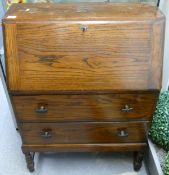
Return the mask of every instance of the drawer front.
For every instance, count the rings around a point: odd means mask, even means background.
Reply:
[[[15,41],[17,46],[15,55],[11,64],[10,56],[7,62],[7,69],[9,89],[15,91],[62,90],[100,90],[125,89],[140,90],[150,88],[151,80],[151,68],[150,61],[152,54],[152,43],[151,39],[152,35],[152,25],[143,22],[139,23],[131,22],[111,23],[98,21],[98,23],[83,21],[85,22],[69,22],[45,23],[46,24],[35,23],[19,23],[16,25],[16,29],[10,29],[16,32],[13,40]],[[156,64],[156,72],[161,75],[161,71],[157,67],[162,64],[157,62]],[[160,87],[153,87],[154,89],[158,89]],[[86,27],[86,32],[82,29]]]
[[[28,96],[12,96],[13,104],[15,111],[17,117],[20,122],[52,122],[81,121],[118,121],[141,120],[150,120],[154,111],[155,106],[157,98],[157,94],[105,94],[103,95],[50,95]]]
[[[145,123],[58,123],[24,123],[22,124],[21,125],[21,131],[24,145],[25,144],[46,144],[69,143],[73,143],[78,144],[83,143],[85,144],[90,143],[132,143],[145,142],[146,140],[146,136],[147,124]]]

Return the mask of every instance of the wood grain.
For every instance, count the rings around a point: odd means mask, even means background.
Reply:
[[[158,8],[142,4],[122,4],[98,3],[54,4],[31,4],[22,4],[12,5],[3,20],[4,37],[6,61],[8,91],[11,97],[12,103],[15,113],[18,126],[22,139],[22,149],[26,156],[27,164],[30,171],[34,170],[33,158],[31,152],[66,151],[142,151],[147,145],[147,134],[149,126],[155,107],[161,87],[162,64],[164,37],[164,32],[165,18]],[[124,106],[130,109],[128,112],[124,112]]]
[[[149,26],[141,24],[140,25],[130,24],[101,24],[97,25],[93,24],[88,25],[88,31],[84,33],[80,30],[80,25],[73,24],[69,25],[70,24],[48,24],[47,25],[41,24],[25,24],[17,25],[17,32],[18,30],[17,40],[19,49],[20,75],[21,83],[20,90],[74,90],[78,90],[121,89],[146,89],[148,81],[150,50],[150,30]]]
[[[20,4],[13,4],[6,15],[4,19],[5,22],[33,22],[41,21],[42,23],[48,21],[48,22],[55,21],[87,21],[85,20],[94,21],[108,21],[106,20],[115,21],[151,21],[155,19],[159,19],[164,16],[163,15],[157,8],[149,5],[138,3],[97,3],[93,3],[39,3],[30,4],[32,3]],[[7,16],[16,16],[16,18],[15,19],[11,19]]]
[[[120,121],[143,120],[150,120],[154,112],[157,98],[158,98],[158,94],[106,94],[104,95],[50,95],[28,96],[11,96],[17,119],[21,122],[60,122],[81,121]],[[39,113],[36,111],[40,106],[44,106],[48,111],[43,113]],[[128,112],[123,112],[122,110],[126,105],[134,109]]]
[[[5,46],[5,58],[6,56],[5,62],[6,70],[7,82],[7,86],[9,90],[12,86],[13,88],[13,90],[17,90],[20,85],[20,81],[19,72],[20,74],[19,67],[18,52],[18,48],[16,38],[17,33],[16,24],[7,24],[3,25],[4,42]],[[13,75],[15,76],[12,76]]]
[[[145,142],[146,140],[146,128],[147,130],[146,124],[142,123],[114,123],[108,122],[110,123],[25,123],[21,124],[21,130],[22,134],[23,144],[42,144],[44,145],[62,143],[66,144],[69,143],[84,144],[91,143],[89,144],[96,143],[134,143]],[[118,136],[118,131],[123,130],[128,133],[128,137],[122,137]],[[45,131],[49,131],[51,135],[51,137],[47,138],[40,136],[43,135]]]
[[[40,145],[42,144],[37,145],[33,144],[34,145],[24,144],[22,146],[22,150],[27,151],[45,152],[51,152],[49,151],[58,152],[96,152],[94,151],[105,152],[122,151],[124,152],[129,151],[136,151],[143,150],[146,148],[147,144],[146,142],[144,143],[110,143],[104,144],[106,143],[98,144],[56,144]]]
[[[162,50],[161,46],[163,42],[162,29],[164,24],[160,22],[160,29],[156,29],[158,21],[164,20],[163,16],[155,7],[134,5],[138,11],[131,9],[126,5],[126,11],[122,10],[122,6],[109,4],[101,5],[95,5],[87,4],[80,6],[66,4],[57,6],[51,5],[47,8],[56,9],[54,16],[47,12],[48,19],[41,21],[42,14],[46,9],[43,4],[38,7],[34,5],[35,10],[35,14],[30,13],[25,13],[23,9],[30,6],[14,6],[8,14],[18,15],[12,22],[7,16],[4,20],[4,25],[11,25],[16,22],[17,30],[16,38],[18,51],[14,61],[18,63],[15,69],[19,70],[18,74],[11,68],[8,81],[10,85],[9,90],[13,92],[18,91],[23,92],[31,90],[34,91],[64,91],[109,90],[135,90],[160,89],[161,85],[161,70],[162,58]],[[78,17],[77,12],[75,12],[79,7],[91,12],[92,18],[89,20],[90,13],[85,12]],[[67,9],[71,13],[74,20],[66,18]],[[82,26],[88,27],[87,32],[82,32],[80,28]],[[11,84],[11,75],[18,83]],[[39,20],[32,18],[36,14]],[[140,14],[148,9],[147,14]],[[24,21],[16,21],[23,17]],[[94,9],[99,13],[92,13]],[[81,16],[85,20],[80,20]],[[127,17],[123,14],[128,13]],[[11,59],[8,55],[7,60]],[[6,64],[10,64],[8,60]],[[35,21],[28,21],[33,19]],[[93,19],[95,16],[97,19]]]
[[[163,59],[164,49],[164,43],[165,25],[165,19],[161,19],[163,20],[155,21],[157,22],[153,24],[152,35],[152,48],[151,53],[153,58],[150,65],[150,72],[149,85],[150,89],[155,87],[159,89],[161,89],[162,85],[160,82],[162,82]]]

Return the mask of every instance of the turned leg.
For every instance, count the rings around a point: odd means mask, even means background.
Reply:
[[[31,154],[30,152],[24,152],[25,156],[25,158],[27,165],[27,167],[31,173],[32,172],[34,171],[34,153]]]
[[[139,171],[142,166],[142,163],[144,155],[143,152],[134,152],[134,158],[133,163],[134,169],[135,171]]]

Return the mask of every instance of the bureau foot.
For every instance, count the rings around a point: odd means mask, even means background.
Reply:
[[[25,153],[25,158],[27,165],[27,167],[31,173],[32,172],[34,171],[34,153],[31,154],[30,152],[25,152],[24,155]]]
[[[144,158],[143,154],[144,156],[143,152],[134,152],[134,158],[133,163],[134,169],[135,171],[139,171],[142,166],[143,156]]]

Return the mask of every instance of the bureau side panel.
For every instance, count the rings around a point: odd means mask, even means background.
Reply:
[[[163,62],[164,44],[165,26],[165,19],[163,18],[159,20],[158,20],[153,24],[152,33],[152,60],[150,66],[149,88],[152,89],[161,89],[162,83],[162,78]]]
[[[6,68],[7,82],[8,89],[16,90],[19,89],[20,85],[20,73],[18,55],[17,43],[16,38],[17,32],[16,28],[16,24],[14,24],[4,23],[3,26],[4,39],[5,53]]]

